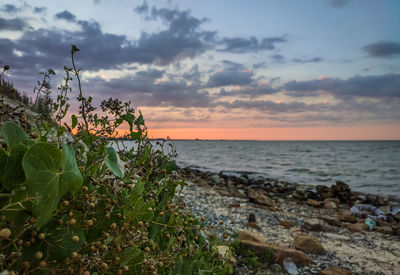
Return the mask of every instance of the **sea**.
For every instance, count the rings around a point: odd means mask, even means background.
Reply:
[[[200,170],[237,175],[246,174],[250,177],[262,177],[303,184],[316,185],[331,185],[338,181],[348,183],[352,190],[356,191],[400,198],[400,141],[239,141],[177,140],[173,142],[178,154],[177,162],[180,167],[189,167]]]
[[[176,160],[179,167],[189,167],[195,169],[240,176],[245,174],[250,178],[270,178],[290,182],[311,185],[331,185],[338,181],[342,181],[348,184],[353,191],[389,196],[400,199],[400,141],[239,141],[217,140],[176,140],[172,142],[178,155]]]

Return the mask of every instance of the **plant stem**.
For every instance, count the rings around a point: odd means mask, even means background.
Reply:
[[[78,82],[79,94],[82,101],[82,117],[84,121],[85,125],[86,131],[89,132],[89,126],[87,120],[85,107],[86,101],[82,94],[81,82],[80,80],[79,73],[76,68],[74,60],[74,52],[71,52],[72,62],[75,76],[76,75]]]

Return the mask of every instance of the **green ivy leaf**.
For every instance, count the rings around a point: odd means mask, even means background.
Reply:
[[[30,195],[35,197],[39,197],[35,206],[33,212],[37,219],[35,224],[38,229],[47,221],[56,207],[61,197],[67,192],[79,189],[82,184],[82,176],[77,166],[73,150],[66,145],[61,152],[56,146],[46,143],[37,143],[27,150],[22,161],[23,169],[25,173],[27,190]]]
[[[74,115],[71,116],[72,124],[72,129],[74,129],[77,125],[78,121],[76,116]]]
[[[109,169],[113,172],[113,174],[120,178],[123,178],[123,172],[120,167],[118,163],[118,157],[114,149],[115,148],[109,147],[106,148],[107,155],[105,159],[105,163]]]
[[[5,142],[6,142],[9,151],[17,144],[19,143],[26,144],[27,138],[26,133],[16,124],[11,122],[7,122],[2,126],[1,131],[1,133]]]
[[[27,151],[27,147],[24,145],[19,143],[14,146],[11,151],[9,155],[0,148],[0,183],[5,189],[9,190],[18,185],[23,183],[25,181],[25,177],[21,162],[26,151]]]

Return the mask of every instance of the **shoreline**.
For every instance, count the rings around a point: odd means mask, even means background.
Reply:
[[[187,182],[181,195],[196,216],[206,216],[205,226],[211,228],[222,220],[225,224],[223,227],[226,233],[238,233],[244,230],[261,233],[265,236],[267,242],[273,245],[290,249],[308,250],[308,247],[298,247],[297,240],[301,234],[311,235],[317,238],[324,249],[325,254],[313,253],[305,253],[312,258],[312,263],[302,266],[298,265],[299,274],[316,274],[325,268],[331,266],[339,267],[350,271],[354,274],[397,274],[395,270],[400,271],[400,213],[391,216],[390,211],[400,204],[398,199],[351,191],[345,183],[339,182],[330,187],[324,186],[318,188],[317,194],[321,200],[308,198],[308,190],[317,187],[280,181],[273,179],[249,179],[245,177],[238,177],[186,168],[180,168],[179,173]],[[386,221],[378,221],[373,231],[369,231],[364,219],[352,215],[349,210],[352,205],[363,203],[379,206],[387,215]]]

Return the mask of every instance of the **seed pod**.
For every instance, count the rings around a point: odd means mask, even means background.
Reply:
[[[39,260],[43,257],[43,253],[40,251],[39,251],[35,253],[35,259]]]
[[[205,221],[205,217],[203,215],[201,218],[201,221]]]
[[[139,223],[138,221],[138,226],[141,227],[145,226],[144,225],[142,221],[140,221]]]
[[[110,226],[111,231],[112,230],[115,230],[117,226],[116,223],[112,223]]]
[[[40,269],[41,268],[45,268],[47,264],[46,263],[45,261],[40,261],[39,264]]]
[[[106,214],[105,217],[107,220],[110,220],[111,217],[110,214]]]
[[[88,193],[88,187],[87,186],[83,186],[82,189],[82,191],[86,193],[87,191]]]
[[[149,253],[151,250],[149,247],[145,247],[144,251],[145,249],[145,252]]]
[[[102,269],[107,270],[108,268],[108,264],[103,262],[101,264]]]
[[[123,273],[122,269],[118,269],[117,271],[117,275],[122,275]]]
[[[74,252],[71,254],[71,258],[73,259],[77,259],[79,256],[80,255],[76,252]]]
[[[27,241],[24,243],[25,247],[28,247],[32,244],[28,241]]]
[[[10,68],[10,66],[8,65],[4,65],[3,67],[4,71],[7,70],[11,69]]]
[[[23,269],[28,269],[30,265],[31,264],[27,261],[23,261],[25,262],[22,262],[22,265]]]
[[[120,262],[120,258],[117,256],[114,258],[114,262],[117,264]]]
[[[106,245],[102,245],[101,248],[101,249],[103,252],[107,252],[108,251],[108,247]]]
[[[124,271],[128,271],[129,269],[129,267],[125,265],[124,268],[123,266]]]
[[[85,275],[90,275],[90,272],[88,271],[86,271],[82,274]]]
[[[8,228],[4,228],[0,230],[0,238],[2,238],[6,239],[10,237],[11,235],[11,230]]]
[[[72,242],[77,243],[79,242],[79,236],[75,235],[72,237]]]
[[[159,215],[161,217],[163,217],[164,216],[164,212],[160,212]]]
[[[167,235],[166,233],[166,238],[169,239],[171,238],[169,237],[171,237],[169,233]]]
[[[69,201],[65,200],[64,202],[63,200],[63,206],[67,207],[68,205],[69,207]]]
[[[147,210],[148,212],[152,212],[153,210],[150,206]]]
[[[75,225],[76,223],[76,219],[73,218],[69,220],[68,224],[71,225]]]

